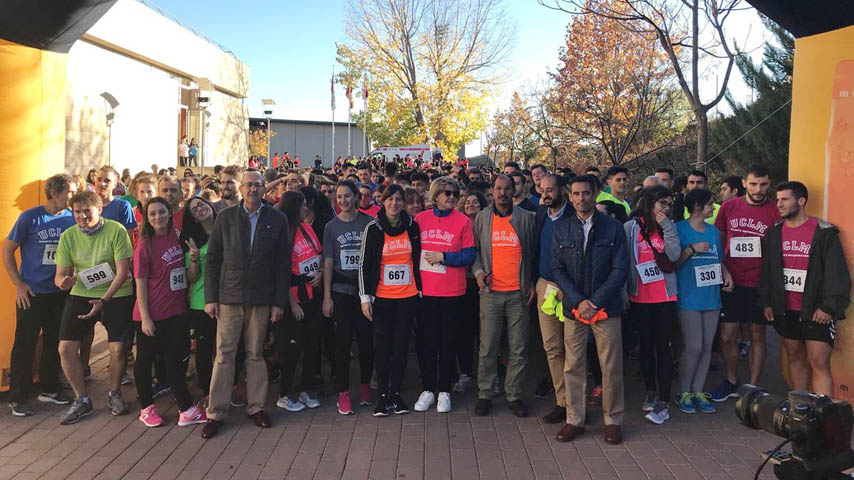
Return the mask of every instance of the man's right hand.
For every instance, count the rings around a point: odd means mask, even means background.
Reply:
[[[206,303],[204,309],[205,313],[211,318],[216,320],[218,318],[219,308],[218,303]]]
[[[484,290],[490,286],[491,282],[491,274],[481,273],[476,278],[478,286],[480,290]]]
[[[582,318],[589,319],[593,317],[596,313],[598,309],[590,300],[586,299],[579,303],[578,309],[577,309]]]
[[[63,278],[59,288],[64,291],[67,291],[72,289],[76,282],[76,275],[67,276],[63,277]]]
[[[16,286],[16,303],[17,307],[25,310],[29,309],[31,304],[30,297],[34,297],[35,295],[31,288],[30,288],[26,283],[22,282]]]
[[[771,307],[765,307],[763,310],[763,314],[765,319],[769,322],[774,322],[774,316],[773,311]]]

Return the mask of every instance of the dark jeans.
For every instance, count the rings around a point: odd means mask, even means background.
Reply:
[[[39,380],[41,392],[55,393],[60,390],[58,375],[61,367],[58,349],[58,334],[67,292],[48,294],[38,294],[31,298],[31,304],[29,309],[16,308],[16,327],[10,365],[10,402],[24,402],[32,391],[33,363],[39,332],[42,332],[43,339],[41,357],[39,365]]]
[[[333,307],[333,317],[335,328],[336,352],[335,356],[336,372],[336,388],[339,393],[349,391],[349,367],[353,334],[355,334],[358,345],[360,376],[360,384],[370,384],[374,359],[373,330],[373,324],[361,314],[360,300],[358,296],[332,292]]]
[[[375,358],[375,364],[378,381],[378,390],[380,394],[391,395],[400,393],[401,385],[406,367],[409,335],[412,321],[416,314],[418,299],[418,295],[402,299],[392,299],[376,298],[373,304],[373,311]]]
[[[473,377],[475,352],[475,343],[479,336],[479,330],[480,314],[479,303],[480,299],[477,285],[475,279],[467,279],[467,289],[461,305],[461,314],[458,320],[456,336],[456,355],[460,373]]]
[[[204,311],[190,309],[187,313],[190,328],[194,330],[196,339],[195,363],[198,376],[198,384],[204,396],[209,395],[213,363],[216,353],[215,347],[216,341],[216,320],[209,317]]]
[[[424,390],[434,392],[450,392],[456,371],[455,365],[456,355],[456,331],[464,297],[441,297],[423,296],[420,303],[421,319],[421,327],[420,332],[423,338],[422,382]]]
[[[293,381],[301,354],[303,359],[301,385],[302,389],[312,384],[314,376],[319,369],[317,353],[320,347],[320,338],[322,323],[320,297],[316,296],[313,299],[301,304],[304,315],[302,321],[297,321],[294,317],[289,306],[285,308],[285,314],[275,326],[275,340],[281,373],[280,382],[280,396],[296,394]]]
[[[648,303],[639,303],[631,302],[631,308],[632,316],[636,319],[640,334],[640,364],[642,373],[647,391],[658,391],[660,401],[669,402],[674,373],[673,356],[671,348],[672,334],[675,329],[676,313],[676,302]],[[656,390],[656,379],[659,386]]]
[[[137,392],[142,408],[146,408],[153,403],[152,392],[152,367],[155,357],[159,353],[164,357],[164,363],[173,393],[180,411],[185,411],[193,405],[184,377],[184,365],[183,360],[187,353],[189,333],[188,320],[184,314],[155,322],[155,336],[146,336],[141,329],[141,322],[135,322],[137,330],[137,357],[134,367],[134,378]]]

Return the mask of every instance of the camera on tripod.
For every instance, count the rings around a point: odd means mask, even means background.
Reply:
[[[792,446],[792,453],[779,451],[783,444],[762,455],[766,462],[773,463],[776,477],[783,480],[817,480],[849,478],[843,471],[854,467],[854,452],[851,448],[851,438],[854,416],[851,405],[841,401],[834,401],[829,397],[799,390],[789,392],[786,397],[770,394],[756,386],[745,384],[739,388],[739,398],[736,404],[736,413],[742,424],[753,429],[759,429],[786,439]]]

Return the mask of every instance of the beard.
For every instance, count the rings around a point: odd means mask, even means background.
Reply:
[[[234,192],[226,190],[223,190],[221,195],[221,199],[226,200],[231,200],[234,196]]]
[[[795,206],[785,213],[786,214],[781,213],[781,218],[785,219],[789,219],[794,218],[800,214],[800,208],[797,206]]]

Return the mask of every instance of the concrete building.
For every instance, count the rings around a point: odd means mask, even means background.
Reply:
[[[313,166],[315,155],[320,155],[326,168],[331,166],[337,157],[348,155],[348,122],[335,122],[335,148],[333,154],[332,147],[332,122],[275,119],[271,119],[272,131],[276,133],[272,136],[270,152],[271,157],[277,152],[282,155],[287,151],[291,157],[300,156],[300,166]],[[356,156],[362,156],[364,152],[370,153],[369,141],[366,149],[364,132],[356,123],[350,123],[350,152]],[[252,117],[250,121],[250,129],[266,129],[266,119]]]
[[[208,166],[233,163],[244,164],[248,158],[248,108],[244,105],[249,89],[249,68],[225,48],[194,32],[152,5],[140,0],[119,0],[72,47],[68,55],[66,126],[66,172],[84,174],[89,168],[108,163],[119,169],[130,168],[132,173],[150,169],[152,163],[162,167],[178,166],[178,145],[183,134],[199,143],[199,161]],[[106,99],[111,97],[119,104],[113,109]],[[113,114],[111,126],[106,120],[109,113]]]

